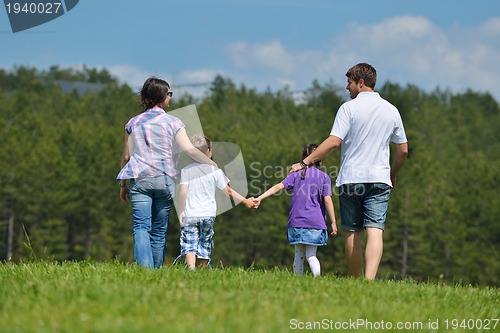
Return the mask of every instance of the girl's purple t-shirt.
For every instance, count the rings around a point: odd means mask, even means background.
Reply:
[[[302,171],[294,172],[287,176],[282,183],[287,191],[293,190],[291,198],[288,227],[323,229],[327,229],[326,222],[326,211],[324,201],[324,196],[332,196],[332,190],[330,177],[322,171],[314,167],[311,167],[306,170],[306,175],[304,179],[301,178]]]

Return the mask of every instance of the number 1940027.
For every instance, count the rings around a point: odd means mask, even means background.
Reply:
[[[49,2],[45,3],[41,2],[21,3],[16,2],[12,3],[6,3],[6,9],[8,14],[58,14],[59,12],[64,10],[61,2]]]
[[[495,330],[499,322],[499,318],[494,318],[490,319],[448,319],[444,320],[444,324],[446,329],[450,329],[455,330],[459,329],[468,330],[468,329],[473,330]]]

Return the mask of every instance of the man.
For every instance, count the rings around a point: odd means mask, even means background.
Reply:
[[[407,141],[402,121],[398,110],[374,91],[376,80],[376,70],[369,64],[359,63],[348,70],[346,74],[348,80],[347,89],[352,100],[344,103],[338,110],[330,135],[314,152],[299,163],[292,165],[291,171],[297,171],[314,162],[322,159],[341,145],[341,163],[336,185],[339,189],[339,195],[341,218],[341,228],[345,233],[345,254],[350,274],[355,277],[360,277],[362,273],[361,232],[366,228],[367,238],[365,253],[365,277],[371,281],[375,278],[383,252],[383,234],[390,191],[396,184],[396,176],[408,154]],[[389,164],[390,142],[395,143],[395,154],[392,165]]]

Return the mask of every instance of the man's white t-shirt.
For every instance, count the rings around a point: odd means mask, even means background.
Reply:
[[[376,92],[360,92],[356,98],[344,103],[339,109],[330,134],[342,139],[340,171],[336,181],[336,186],[352,183],[384,183],[392,186],[390,175],[390,164],[389,160],[390,152],[389,142],[400,144],[407,142],[406,136],[401,118],[397,108],[384,99]]]
[[[181,177],[180,184],[188,185],[188,189],[183,217],[215,217],[217,208],[215,195],[216,187],[223,191],[229,182],[229,180],[224,174],[222,170],[208,164],[192,163],[181,170]]]

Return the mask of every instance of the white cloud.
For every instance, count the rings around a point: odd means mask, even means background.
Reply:
[[[201,70],[195,70],[185,71],[180,73],[176,75],[174,83],[183,84],[195,83],[204,82],[208,82],[212,81],[215,76],[222,71],[203,69]]]
[[[402,84],[411,83],[429,91],[439,86],[457,92],[470,88],[474,90],[489,90],[500,102],[500,89],[497,89],[497,79],[500,75],[500,17],[495,17],[474,26],[466,26],[454,25],[444,29],[427,18],[414,16],[398,16],[371,24],[351,23],[342,31],[331,37],[331,41],[325,46],[324,42],[316,48],[293,50],[280,40],[263,40],[257,43],[242,41],[229,45],[226,49],[228,66],[221,69],[206,67],[173,73],[155,72],[128,64],[105,65],[101,64],[87,64],[87,66],[101,69],[105,68],[122,83],[126,83],[136,90],[140,88],[146,78],[153,75],[165,79],[170,83],[180,85],[212,81],[217,74],[231,78],[233,82],[262,90],[268,87],[272,89],[281,89],[287,86],[294,91],[309,88],[312,80],[317,79],[321,82],[332,81],[343,88],[345,84],[345,73],[349,67],[359,62],[369,62],[377,68],[379,76],[377,89],[388,80]],[[82,64],[60,64],[61,69],[71,67],[81,70]],[[207,89],[206,85],[197,89]],[[43,68],[47,64],[38,64]]]
[[[151,76],[155,76],[169,81],[170,77],[167,75],[162,75],[159,73],[151,73],[147,71],[131,65],[121,64],[119,65],[97,66],[101,68],[106,68],[110,72],[112,76],[116,77],[121,83],[126,83],[134,89],[140,88],[143,84],[146,79]]]
[[[230,58],[236,66],[246,68],[255,66],[260,68],[274,70],[281,73],[292,73],[295,66],[293,56],[286,51],[280,41],[271,41],[266,43],[250,45],[244,42],[239,42],[229,46],[228,49],[228,53]]]
[[[170,83],[177,94],[189,93],[194,96],[197,97],[203,96],[207,87],[206,85],[196,85],[202,83],[210,83],[218,73],[218,71],[205,69],[187,71],[173,74],[165,73],[152,73],[137,67],[129,65],[111,65],[107,66],[98,66],[98,68],[105,68],[122,83],[126,83],[133,89],[139,91],[147,77],[153,76],[161,78]]]
[[[267,43],[249,44],[242,41],[229,47],[229,57],[236,64],[238,69],[249,69],[247,74],[248,82],[256,82],[258,87],[267,86],[271,81],[276,89],[285,83],[293,88],[307,88],[313,79],[324,81],[333,78],[335,83],[343,87],[346,72],[349,67],[359,62],[369,62],[377,68],[379,76],[378,87],[388,80],[402,84],[412,83],[430,92],[438,87],[458,92],[470,88],[474,90],[483,91],[497,86],[496,81],[500,74],[500,17],[491,19],[475,27],[465,27],[455,26],[448,30],[443,29],[425,17],[401,16],[392,18],[370,25],[352,24],[343,32],[335,37],[329,50],[312,50],[290,51],[279,41],[271,41]],[[500,91],[489,91],[500,101]],[[262,75],[260,79],[256,75]]]
[[[473,27],[454,26],[448,30],[443,29],[424,17],[401,16],[392,18],[370,25],[352,24],[332,40],[330,49],[289,50],[280,40],[265,41],[253,44],[241,41],[227,47],[227,54],[235,67],[222,70],[206,68],[175,73],[151,73],[146,70],[127,64],[103,66],[97,65],[98,69],[105,68],[123,83],[127,83],[134,89],[139,89],[146,78],[152,75],[162,78],[173,84],[182,85],[175,91],[188,92],[200,97],[206,92],[207,86],[198,87],[182,86],[186,84],[209,82],[219,73],[239,83],[260,89],[268,88],[281,89],[287,86],[294,91],[309,88],[312,80],[317,79],[321,82],[332,80],[343,89],[345,82],[345,73],[349,67],[359,62],[369,62],[377,68],[379,76],[377,88],[388,80],[402,84],[410,83],[429,91],[439,87],[457,92],[470,88],[481,91],[496,87],[496,81],[500,74],[500,17],[491,19]],[[489,90],[500,101],[500,92]],[[83,65],[71,65],[76,69]]]
[[[500,34],[500,17],[496,17],[489,20],[482,24],[480,27],[481,30],[484,34],[493,36],[495,35],[499,36]]]
[[[278,83],[280,83],[283,87],[287,87],[291,90],[294,90],[295,88],[295,81],[286,78],[282,78],[278,77],[276,79]]]

